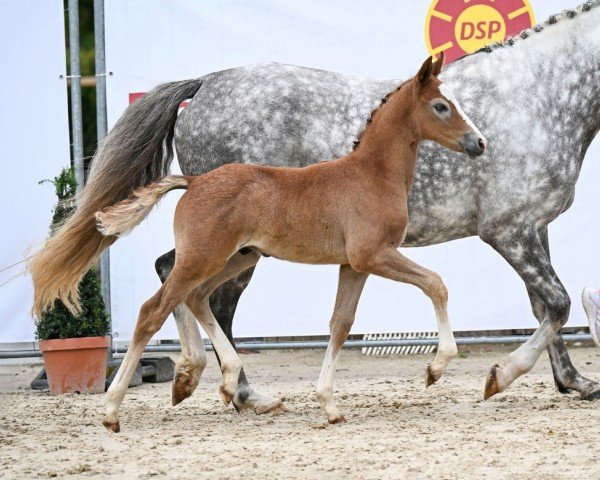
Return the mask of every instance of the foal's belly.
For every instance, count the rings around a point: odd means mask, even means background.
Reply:
[[[329,264],[348,264],[348,258],[345,249],[343,245],[337,245],[333,246],[329,241],[320,240],[312,242],[284,241],[266,236],[262,236],[262,238],[254,238],[247,245],[255,248],[265,255],[284,260],[296,263],[300,263],[320,265]]]
[[[347,255],[341,254],[335,254],[319,252],[293,251],[285,250],[287,251],[277,251],[273,254],[269,253],[267,255],[283,260],[296,263],[315,265],[343,265],[349,263]]]

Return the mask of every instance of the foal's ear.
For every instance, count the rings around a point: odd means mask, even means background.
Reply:
[[[433,65],[433,70],[432,75],[436,77],[440,74],[444,65],[445,55],[446,54],[442,51],[439,58],[437,60]]]
[[[423,64],[420,69],[417,75],[417,80],[419,84],[423,86],[427,84],[433,74],[434,66],[432,57],[429,57]]]

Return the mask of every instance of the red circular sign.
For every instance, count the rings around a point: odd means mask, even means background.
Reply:
[[[534,25],[535,21],[533,11],[528,0],[433,0],[427,15],[425,31],[427,48],[431,55],[437,56],[441,51],[445,52],[446,62],[450,62],[490,44],[503,40],[508,36],[514,35]]]

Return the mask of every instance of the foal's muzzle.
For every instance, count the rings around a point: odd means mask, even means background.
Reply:
[[[470,157],[477,157],[483,154],[487,146],[487,140],[479,134],[473,132],[471,133],[465,134],[459,144],[465,151]]]

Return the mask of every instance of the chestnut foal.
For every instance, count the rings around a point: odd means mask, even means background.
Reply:
[[[317,386],[317,395],[330,423],[346,421],[333,400],[334,369],[339,352],[352,326],[359,298],[368,275],[373,274],[418,286],[434,303],[440,338],[437,355],[426,371],[427,386],[438,380],[457,349],[447,314],[447,290],[439,275],[416,264],[397,251],[404,238],[408,218],[407,199],[414,172],[417,148],[421,140],[433,140],[451,149],[477,156],[485,151],[486,140],[463,112],[451,92],[438,78],[443,60],[434,64],[430,57],[423,65],[417,75],[386,97],[371,119],[355,150],[341,158],[303,168],[276,168],[251,165],[229,164],[198,177],[172,176],[135,191],[131,197],[97,213],[98,228],[106,236],[118,236],[128,232],[143,220],[162,196],[172,189],[188,189],[177,205],[174,223],[177,256],[174,269],[157,293],[142,306],[131,345],[115,380],[108,391],[108,405],[104,426],[113,431],[119,431],[118,411],[134,368],[147,342],[162,326],[169,313],[181,303],[185,303],[203,326],[221,359],[223,378],[220,394],[227,405],[236,391],[241,361],[213,317],[208,304],[209,296],[221,283],[256,264],[262,253],[293,262],[340,265],[338,292],[330,325],[331,337]]]
[[[337,298],[330,325],[331,338],[317,387],[317,395],[330,423],[345,421],[332,399],[334,367],[341,347],[352,325],[359,297],[368,275],[373,274],[415,285],[431,298],[435,308],[440,336],[438,353],[426,373],[427,386],[439,379],[449,361],[456,355],[456,346],[446,312],[447,292],[440,276],[412,262],[397,251],[405,236],[408,215],[407,199],[414,173],[417,148],[421,140],[433,140],[451,149],[477,156],[485,152],[486,140],[463,112],[449,89],[437,79],[444,58],[435,63],[429,58],[415,77],[387,96],[372,116],[355,150],[341,158],[303,168],[276,168],[235,164],[228,164],[199,177],[171,176],[137,190],[128,198],[96,213],[98,228],[106,238],[83,251],[91,234],[86,230],[76,229],[68,222],[35,257],[32,269],[36,291],[34,311],[37,315],[58,297],[75,310],[78,305],[76,290],[81,265],[89,265],[116,237],[128,232],[141,222],[164,194],[173,189],[188,189],[177,205],[174,224],[177,255],[174,269],[159,290],[141,308],[131,344],[107,395],[107,411],[103,424],[111,431],[120,431],[118,411],[137,363],[148,341],[161,328],[169,313],[184,303],[199,320],[221,358],[223,378],[220,394],[227,405],[236,391],[241,361],[211,313],[208,300],[211,293],[221,284],[256,264],[262,253],[291,261],[315,264],[340,264],[340,272]],[[43,276],[43,260],[66,250],[78,258],[61,266],[60,275]],[[205,363],[203,351],[197,351],[198,369],[189,383],[193,391]]]

